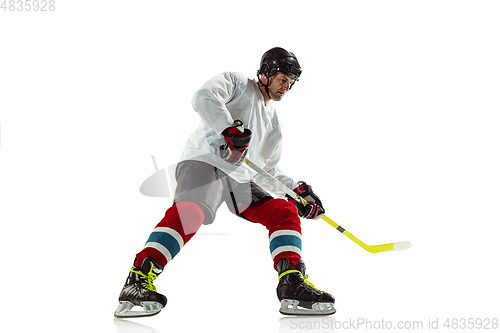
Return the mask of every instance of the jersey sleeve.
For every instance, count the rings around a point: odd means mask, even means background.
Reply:
[[[196,112],[219,134],[225,129],[231,126],[234,121],[226,106],[235,96],[240,95],[245,92],[248,80],[243,75],[238,73],[227,72],[215,76],[205,83],[194,95],[192,99],[192,105]]]
[[[270,174],[289,188],[293,190],[294,189],[298,186],[296,181],[279,168],[279,166],[276,166],[270,170],[269,169],[269,174]]]

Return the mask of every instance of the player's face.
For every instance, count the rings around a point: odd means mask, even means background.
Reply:
[[[278,72],[277,74],[272,77],[270,82],[269,89],[269,94],[273,101],[280,101],[286,93],[290,88],[294,81],[293,79],[286,75],[282,73]]]

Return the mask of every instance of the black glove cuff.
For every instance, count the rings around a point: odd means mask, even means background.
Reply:
[[[228,136],[226,130],[222,133],[224,136],[229,138],[234,148],[239,149],[240,149],[248,145],[251,139],[252,133],[249,129],[245,129],[243,134],[242,135],[234,136]]]

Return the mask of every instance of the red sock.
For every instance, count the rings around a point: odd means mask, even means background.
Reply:
[[[204,215],[202,210],[198,204],[186,201],[182,201],[177,203],[167,210],[164,218],[160,221],[151,234],[143,250],[136,255],[135,266],[140,266],[145,258],[149,256],[153,258],[157,263],[164,267],[170,261],[177,255],[182,248],[194,235],[198,230],[202,224],[204,219]]]
[[[293,270],[297,263],[301,258],[301,222],[296,207],[291,203],[283,199],[268,199],[257,203],[244,211],[241,215],[252,221],[263,225],[269,230],[270,250],[275,269],[278,261],[285,257],[289,258]]]

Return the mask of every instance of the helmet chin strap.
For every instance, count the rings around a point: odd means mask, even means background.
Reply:
[[[264,84],[261,80],[262,74],[261,77],[257,78],[259,79],[259,83],[263,85],[265,90],[265,91],[271,100],[272,98],[269,93],[269,89],[270,81],[269,76],[268,78],[266,74],[267,82],[267,84]]]

